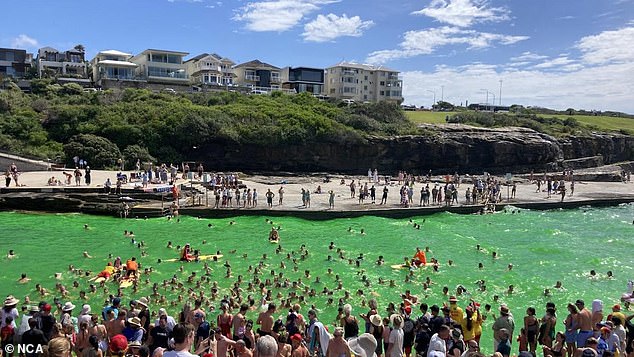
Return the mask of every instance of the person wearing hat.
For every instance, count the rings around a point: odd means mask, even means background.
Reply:
[[[305,346],[302,342],[303,340],[302,336],[298,333],[291,336],[291,343],[293,351],[292,352],[291,357],[308,357],[310,356],[309,352]]]
[[[377,346],[376,347],[375,352],[377,356],[381,356],[383,352],[383,338],[384,328],[381,316],[377,314],[369,316],[369,320],[371,324],[369,331],[370,334],[374,337],[377,342]]]
[[[36,314],[39,314],[39,309],[37,305],[31,305],[26,312],[22,317],[21,322],[18,328],[14,337],[14,343],[20,343],[21,337],[29,328],[29,319],[35,317]]]
[[[359,332],[359,328],[357,318],[351,315],[352,307],[350,304],[345,304],[343,307],[343,311],[344,315],[340,321],[341,326],[343,326],[344,330],[344,337],[346,340],[350,338],[357,337]]]
[[[498,332],[497,336],[499,337],[498,346],[497,344],[496,352],[499,352],[504,357],[509,357],[511,352],[511,345],[510,338],[511,334],[510,333],[506,328],[501,328]]]
[[[368,333],[364,333],[358,337],[348,341],[349,349],[356,357],[376,357],[376,351],[378,343],[374,336]]]
[[[136,341],[141,342],[143,338],[144,331],[142,328],[140,319],[137,317],[127,318],[127,326],[123,329],[122,334],[127,338],[128,342]]]
[[[16,307],[20,300],[16,299],[13,295],[8,295],[4,301],[3,307],[0,311],[0,328],[5,327],[6,325],[6,321],[7,317],[11,317],[13,322],[11,323],[13,328],[16,329],[17,327],[16,322],[19,317],[19,313]]]
[[[171,316],[168,315],[166,309],[164,308],[160,308],[159,311],[158,316],[159,318],[155,321],[155,325],[156,327],[159,323],[161,315],[162,316],[166,316],[167,325],[166,326],[167,330],[171,333],[175,325],[177,324],[175,319]]]
[[[462,324],[463,316],[463,309],[457,305],[458,299],[454,296],[450,296],[449,301],[450,316],[453,321],[458,324]]]
[[[448,343],[449,347],[449,355],[456,356],[460,356],[464,352],[466,348],[461,331],[458,329],[453,329],[451,332],[451,343]]]
[[[41,308],[41,312],[38,318],[38,325],[45,335],[48,340],[52,338],[53,329],[56,324],[56,319],[51,313],[52,308],[50,304],[44,303]]]
[[[351,357],[350,349],[344,337],[344,329],[341,327],[337,327],[334,332],[332,338],[330,339],[326,353],[326,357]]]
[[[86,322],[89,326],[91,323],[91,306],[88,304],[84,304],[77,319],[78,325],[81,325],[82,322]]]
[[[503,328],[508,336],[513,336],[513,332],[515,327],[514,319],[510,312],[509,308],[503,303],[500,307],[500,315],[495,321],[492,327],[494,334],[494,350],[497,351],[499,343],[502,339],[502,332]],[[509,345],[511,344],[511,340],[507,337]]]
[[[612,318],[615,317],[619,318],[622,324],[625,323],[626,319],[626,315],[621,312],[621,308],[620,304],[614,304],[612,308],[612,313],[608,317],[607,321],[612,321]]]
[[[194,347],[195,345],[197,350],[200,342],[208,338],[210,335],[211,328],[209,323],[205,319],[205,314],[198,312],[194,313],[194,326],[197,326],[195,336]]]
[[[62,314],[60,318],[60,322],[63,326],[67,324],[69,324],[73,326],[76,332],[77,330],[77,318],[72,316],[72,312],[73,310],[76,306],[71,302],[67,302],[62,306],[61,311],[62,309]]]
[[[149,300],[145,297],[140,297],[136,302],[139,309],[137,316],[141,321],[141,324],[145,331],[149,331],[151,319],[151,314],[148,308]],[[144,337],[148,337],[145,334]]]
[[[393,328],[389,336],[389,344],[386,353],[387,357],[403,357],[403,345],[404,333],[402,329],[403,325],[403,317],[398,314],[394,314],[390,316],[390,320],[393,326]]]
[[[126,353],[128,348],[128,341],[125,336],[121,334],[117,334],[110,339],[109,348],[110,355],[113,356],[123,357]]]
[[[115,320],[118,316],[121,300],[120,298],[116,297],[115,297],[112,301],[111,305],[104,308],[102,312],[102,318],[107,321],[108,317],[107,316],[108,312],[112,310],[114,313]]]

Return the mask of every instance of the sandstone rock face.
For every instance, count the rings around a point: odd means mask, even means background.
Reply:
[[[405,170],[419,174],[425,173],[429,170],[449,172],[455,171],[477,173],[484,171],[496,173],[530,171],[531,169],[540,170],[564,160],[565,155],[561,145],[554,137],[524,128],[483,128],[461,125],[449,124],[447,125],[423,126],[426,135],[389,137],[369,137],[366,142],[355,144],[346,143],[340,144],[326,143],[322,144],[274,146],[264,147],[253,145],[236,146],[217,144],[203,147],[200,153],[206,153],[195,159],[205,162],[205,167],[216,171],[229,170],[269,172],[276,171],[303,172],[315,172],[366,173],[368,168],[378,168],[380,173],[393,173],[399,170]]]

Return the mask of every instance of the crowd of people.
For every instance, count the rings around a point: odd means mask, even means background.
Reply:
[[[8,345],[28,344],[34,347],[27,357],[44,355],[64,357],[129,356],[179,357],[196,355],[204,357],[249,357],[265,355],[275,357],[381,357],[421,356],[426,357],[482,357],[481,343],[491,343],[495,357],[521,356],[590,357],[634,356],[634,315],[627,315],[615,304],[609,314],[604,313],[601,300],[593,300],[591,309],[587,308],[583,300],[568,304],[566,317],[562,319],[553,303],[546,303],[543,317],[538,318],[535,307],[527,308],[523,321],[513,316],[508,306],[501,304],[496,313],[489,304],[482,307],[473,299],[461,305],[459,299],[452,295],[442,304],[429,305],[407,290],[398,304],[389,304],[386,309],[381,309],[376,299],[369,299],[366,312],[355,315],[350,304],[340,305],[334,329],[330,329],[320,320],[316,309],[309,309],[304,317],[300,302],[279,307],[265,294],[259,306],[252,301],[239,304],[233,297],[222,299],[219,312],[205,310],[201,299],[197,299],[192,306],[187,302],[176,316],[169,315],[166,309],[146,297],[141,297],[124,306],[120,297],[113,297],[101,311],[94,311],[88,303],[79,309],[71,302],[54,301],[52,306],[46,301],[25,305],[18,311],[19,300],[10,295],[5,298],[1,313],[0,337],[5,356],[14,356]],[[494,340],[486,341],[481,340],[484,323],[490,319]],[[246,316],[254,312],[258,317],[253,321]],[[262,349],[265,343],[269,352]]]

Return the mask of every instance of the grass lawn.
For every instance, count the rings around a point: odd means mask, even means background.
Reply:
[[[634,119],[608,116],[569,115],[561,115],[539,114],[542,117],[554,117],[562,120],[562,121],[570,117],[575,118],[581,125],[593,126],[603,131],[617,131],[624,129],[634,133]],[[458,112],[441,112],[419,111],[404,111],[407,117],[416,124],[444,124],[446,115],[452,116]]]
[[[576,119],[579,123],[589,125],[595,126],[601,130],[612,131],[617,131],[624,129],[634,132],[634,119],[630,118],[626,118],[607,116],[597,116],[575,115],[571,116],[567,115],[539,115],[545,117],[555,117],[564,120],[570,117]]]
[[[451,116],[457,112],[442,112],[420,111],[405,111],[406,116],[412,121],[416,124],[442,124],[446,123],[445,119],[447,115]]]

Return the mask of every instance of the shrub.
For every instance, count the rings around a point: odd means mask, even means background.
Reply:
[[[72,157],[77,156],[88,161],[93,168],[109,168],[114,166],[119,158],[121,158],[121,153],[118,147],[113,143],[105,138],[90,134],[78,134],[80,135],[73,136],[68,144],[64,145],[64,151],[67,163],[73,163]]]

